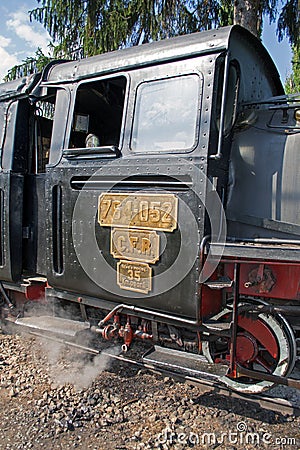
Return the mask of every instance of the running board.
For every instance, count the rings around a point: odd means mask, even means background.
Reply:
[[[26,317],[14,319],[7,318],[6,321],[10,322],[27,330],[37,330],[41,331],[65,336],[74,337],[79,333],[86,330],[90,329],[90,324],[87,322],[83,322],[51,316],[38,316],[34,317]]]
[[[144,354],[142,358],[145,363],[150,364],[156,368],[168,369],[182,374],[183,373],[191,375],[197,378],[205,379],[213,381],[217,381],[221,377],[225,376],[228,371],[228,365],[214,364],[208,363],[205,357],[203,356],[158,346],[155,346]]]

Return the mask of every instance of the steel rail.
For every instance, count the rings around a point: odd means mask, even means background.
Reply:
[[[244,401],[251,404],[259,405],[261,408],[279,413],[283,415],[287,415],[300,416],[300,405],[294,404],[287,400],[279,398],[262,395],[252,394],[243,394],[232,390],[226,387],[226,385],[211,380],[207,380],[184,374],[168,369],[155,367],[154,365],[131,359],[122,355],[115,355],[103,350],[98,350],[94,348],[80,345],[70,341],[32,331],[26,330],[25,333],[41,338],[54,341],[73,348],[79,351],[97,356],[103,355],[113,360],[122,362],[129,365],[137,367],[187,383],[198,387],[204,391],[210,391],[215,394],[235,399]]]

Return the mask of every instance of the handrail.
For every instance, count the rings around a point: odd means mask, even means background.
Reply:
[[[214,155],[210,155],[210,159],[218,160],[222,158],[222,150],[223,136],[223,132],[225,120],[225,109],[226,105],[227,89],[228,81],[229,59],[229,52],[227,52],[225,59],[224,75],[223,84],[222,96],[221,107],[220,121],[219,130],[218,142],[217,151]]]

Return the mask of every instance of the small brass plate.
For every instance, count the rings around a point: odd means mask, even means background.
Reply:
[[[103,193],[99,196],[98,215],[98,221],[101,226],[107,226],[131,228],[149,229],[171,232],[177,228],[178,202],[178,198],[172,194],[139,194]]]
[[[115,258],[146,262],[154,264],[159,258],[159,236],[155,231],[127,229],[116,228],[111,231],[111,253]]]
[[[148,264],[136,262],[126,261],[120,261],[117,265],[117,282],[120,288],[126,290],[143,293],[147,294],[151,290],[152,286],[152,269]]]

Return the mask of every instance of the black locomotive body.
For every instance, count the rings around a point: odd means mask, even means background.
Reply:
[[[299,387],[299,383],[288,377],[297,359],[297,335],[300,325],[299,203],[300,187],[298,140],[300,113],[298,98],[286,99],[276,68],[266,50],[250,33],[239,27],[230,27],[167,40],[73,62],[52,62],[41,74],[0,85],[0,131],[1,153],[0,189],[0,273],[4,320],[33,328],[48,329],[90,329],[106,340],[122,339],[124,352],[129,349],[133,339],[138,338],[154,343],[155,347],[145,359],[158,366],[177,366],[180,359],[185,360],[180,370],[197,373],[197,367],[226,383],[234,389],[249,392],[259,392],[277,382]],[[29,304],[54,304],[55,311],[67,310],[69,317],[29,316]]]

